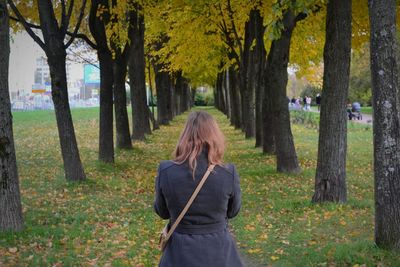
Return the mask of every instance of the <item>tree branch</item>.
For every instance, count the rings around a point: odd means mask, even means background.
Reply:
[[[234,20],[233,15],[233,11],[231,7],[230,0],[227,0],[228,16],[230,19],[231,24],[233,32],[235,36],[237,45],[239,47],[240,55],[244,54],[243,53],[243,49],[241,44],[241,40],[238,35]]]
[[[18,18],[18,20],[24,27],[27,32],[38,45],[45,51],[47,50],[45,43],[40,39],[40,37],[35,34],[29,24],[22,15],[19,11],[15,5],[12,0],[7,0],[7,1],[14,13]]]
[[[71,45],[75,38],[77,34],[81,24],[84,14],[86,3],[87,0],[83,0],[82,5],[80,11],[80,15],[79,15],[77,23],[73,33],[70,39],[65,46],[65,48],[67,48]],[[70,6],[70,8],[73,3],[73,1],[72,1]],[[68,19],[69,21],[69,18]],[[67,26],[68,28],[68,25]]]
[[[73,35],[75,39],[76,38],[84,40],[92,49],[97,50],[98,47],[97,46],[94,42],[90,40],[90,38],[86,35],[82,33],[77,33],[75,34],[71,32],[67,31],[66,34],[72,38]]]
[[[65,0],[61,0],[62,11],[61,14],[61,27],[59,28],[63,29],[65,27],[66,23],[66,5]]]
[[[68,8],[68,12],[66,11],[65,10],[66,8],[65,3],[64,3],[64,12],[63,14],[61,26],[60,27],[61,33],[65,38],[66,32],[67,32],[70,21],[70,20],[72,13],[74,4],[74,0],[71,0],[70,4]],[[65,0],[62,0],[63,3]]]
[[[230,53],[234,59],[235,59],[237,64],[240,65],[240,58],[235,49],[235,45],[234,42],[230,36],[230,33],[227,26],[222,9],[221,5],[219,3],[219,10],[222,20],[223,21],[217,24],[217,25],[220,29],[222,33],[224,36],[223,40],[226,45],[230,48]]]
[[[75,34],[71,32],[67,31],[66,34],[71,37],[74,35],[75,37],[76,38],[84,40],[91,48],[95,50],[97,49],[97,45],[93,42],[90,40],[88,36],[82,33],[77,33]],[[26,23],[30,28],[39,29],[41,30],[41,26],[26,22]],[[10,19],[15,20],[13,21],[21,22],[18,18],[11,16],[10,15]]]
[[[88,64],[93,66],[99,69],[100,69],[99,66],[93,63],[87,59],[83,57],[77,53],[75,52],[71,49],[69,49],[70,52],[81,59],[85,62],[88,63]]]

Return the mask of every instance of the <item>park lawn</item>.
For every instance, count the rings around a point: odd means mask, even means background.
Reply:
[[[361,113],[366,114],[372,114],[373,112],[372,106],[368,106],[366,107],[361,107]]]
[[[64,178],[53,111],[43,111],[14,113],[14,130],[26,228],[22,233],[0,235],[0,265],[37,266],[92,266],[156,266],[161,255],[157,249],[158,233],[165,223],[154,214],[152,208],[154,181],[158,162],[163,159],[169,159],[185,120],[185,116],[177,116],[170,126],[165,126],[148,137],[147,141],[135,143],[133,151],[116,151],[116,162],[113,166],[97,162],[98,138],[98,108],[72,110],[82,159],[89,179],[84,183],[68,183]],[[348,203],[344,205],[312,205],[310,201],[313,191],[313,181],[315,172],[318,134],[316,128],[307,128],[302,125],[293,125],[296,148],[303,171],[300,175],[290,175],[275,173],[275,157],[263,155],[260,150],[254,148],[254,140],[245,140],[241,132],[232,128],[225,116],[214,109],[207,108],[217,119],[227,138],[226,162],[235,162],[240,173],[243,198],[241,213],[231,223],[233,232],[243,253],[263,265],[290,266],[345,266],[349,265],[386,266],[397,266],[399,255],[376,248],[373,242],[373,220],[372,127],[353,123],[349,123],[348,178]]]

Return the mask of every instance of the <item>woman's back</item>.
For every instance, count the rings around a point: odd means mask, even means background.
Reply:
[[[234,165],[223,165],[223,158],[225,146],[224,137],[215,120],[207,112],[197,111],[190,114],[180,138],[176,147],[174,161],[164,161],[160,163],[156,180],[156,187],[154,209],[159,216],[164,219],[169,219],[170,226],[176,221],[200,182],[208,167],[215,166],[199,193],[168,241],[160,261],[159,266],[165,267],[170,266],[176,267],[187,266],[239,267],[243,266],[237,251],[235,243],[227,228],[229,218],[236,216],[240,209],[241,201],[239,178]]]
[[[190,228],[191,224],[195,228],[200,228],[205,229],[209,226],[216,224],[226,223],[227,218],[232,218],[239,212],[240,206],[240,195],[239,178],[236,172],[234,165],[229,164],[224,166],[216,166],[181,222],[177,230],[178,233],[184,228]],[[156,201],[155,210],[164,218],[170,218],[173,223],[181,212],[203,176],[208,166],[207,155],[205,151],[197,157],[197,165],[194,181],[192,172],[186,163],[178,165],[171,161],[163,161],[160,165],[159,169],[158,186],[162,192],[164,200],[159,203]],[[165,205],[161,202],[165,201]]]

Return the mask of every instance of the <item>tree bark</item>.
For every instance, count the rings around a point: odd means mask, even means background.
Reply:
[[[9,86],[8,82],[9,66],[10,43],[9,24],[9,17],[6,0],[0,0],[0,88],[0,232],[7,231],[18,231],[22,230],[24,225],[22,212],[22,208],[20,196],[19,182],[14,143],[12,123],[11,105],[9,95]]]
[[[242,121],[242,106],[241,102],[240,89],[238,88],[240,85],[240,78],[238,72],[235,70],[233,66],[230,66],[228,70],[229,74],[229,86],[228,90],[230,91],[231,113],[231,118],[230,116],[231,124],[237,129],[241,129]]]
[[[267,116],[272,115],[273,124],[269,124],[269,127],[273,126],[274,137],[277,160],[277,171],[281,172],[298,173],[300,170],[295,149],[290,123],[290,116],[288,108],[288,103],[286,93],[286,88],[288,80],[287,66],[288,66],[291,36],[296,23],[296,18],[290,9],[285,11],[283,18],[283,24],[284,28],[279,39],[273,41],[268,55],[265,75],[266,79],[265,86],[265,98],[270,101],[271,111],[267,110]],[[267,135],[267,131],[264,131],[264,135]]]
[[[369,0],[369,10],[371,30],[371,40],[370,45],[372,86],[374,121],[373,125],[374,147],[375,204],[375,242],[379,247],[389,249],[400,250],[400,141],[400,92],[398,83],[397,62],[396,54],[397,50],[396,35],[396,0],[380,1],[373,1]]]
[[[181,111],[184,112],[190,109],[190,89],[189,84],[187,79],[183,77],[182,93],[181,106]]]
[[[223,93],[223,72],[221,72],[217,74],[217,76],[215,90],[216,91],[215,98],[215,105],[221,112],[226,113],[225,106],[225,101]]]
[[[66,64],[66,51],[63,41],[63,37],[58,27],[51,1],[39,1],[38,4],[40,23],[45,45],[45,51],[48,61],[50,71],[52,91],[52,97],[54,104],[57,124],[62,155],[64,164],[65,176],[68,180],[76,181],[85,180],[86,178],[79,154],[70,110],[67,86],[66,71],[65,62]]]
[[[170,114],[171,104],[170,100],[171,100],[169,91],[170,89],[170,78],[168,73],[162,70],[162,65],[156,64],[154,66],[155,78],[157,97],[157,115],[158,121],[160,125],[168,125],[170,120]]]
[[[127,108],[127,104],[126,89],[125,85],[127,72],[127,55],[119,53],[116,57],[113,62],[114,82],[114,103],[116,126],[116,147],[123,149],[131,149],[132,145],[129,127],[129,122]]]
[[[275,149],[274,126],[274,116],[272,107],[273,103],[273,92],[269,91],[274,89],[270,87],[265,84],[269,81],[267,77],[265,77],[266,82],[264,84],[265,90],[263,94],[262,105],[261,109],[262,111],[261,115],[262,119],[262,143],[263,153],[270,154],[275,154]],[[268,73],[266,68],[265,72]]]
[[[250,138],[255,137],[255,100],[257,68],[260,64],[256,64],[258,59],[255,54],[256,50],[253,44],[256,38],[256,34],[260,31],[259,27],[263,28],[263,21],[259,10],[255,9],[251,9],[248,20],[245,25],[245,33],[243,51],[241,58],[241,64],[240,68],[241,78],[241,89],[243,114],[242,117],[245,135],[246,138]]]
[[[170,118],[171,121],[177,115],[176,112],[176,93],[175,84],[175,80],[172,73],[169,74],[170,82],[170,88],[169,92],[171,100],[170,99],[171,103]]]
[[[182,71],[178,71],[180,72],[177,72],[175,80],[175,109],[176,115],[180,115],[183,112],[181,108],[182,105],[181,104],[183,93],[183,86],[184,86],[183,82]]]
[[[110,163],[114,163],[114,152],[113,129],[113,66],[112,57],[110,51],[104,51],[98,50],[98,55],[100,66],[100,115],[99,144],[99,160],[105,162]]]
[[[231,94],[229,88],[230,88],[229,81],[229,70],[226,70],[224,71],[223,86],[225,94],[226,108],[226,114],[228,119],[230,119],[232,115],[231,97]]]
[[[324,52],[324,72],[319,132],[318,157],[315,181],[315,191],[312,202],[323,202],[328,201],[345,203],[347,199],[346,178],[347,125],[346,104],[348,96],[349,77],[350,73],[351,31],[351,0],[337,0],[328,2],[326,22],[326,38]]]
[[[111,52],[107,43],[107,38],[105,30],[105,26],[109,20],[109,6],[107,0],[92,0],[89,19],[89,26],[91,33],[96,41],[97,45],[97,53],[100,66],[100,105],[99,150],[99,160],[105,162],[110,163],[114,163],[113,122],[113,62]],[[100,5],[105,7],[107,11],[103,12],[102,16],[98,16],[97,13]]]
[[[142,7],[136,3],[136,9],[131,11],[130,12],[130,28],[131,26],[130,36],[131,46],[129,63],[129,76],[131,92],[132,118],[133,121],[132,126],[132,140],[145,140],[145,134],[151,134],[150,121],[147,103],[147,101],[145,71],[144,42],[144,16],[140,14]]]
[[[254,77],[255,95],[256,99],[255,104],[255,133],[256,141],[255,146],[260,148],[263,144],[263,119],[262,106],[264,95],[264,83],[265,79],[264,75],[265,71],[266,55],[264,40],[264,35],[265,29],[263,25],[263,19],[259,11],[258,11],[256,15],[255,32],[256,43],[254,51],[252,55],[254,58]],[[273,139],[270,143],[273,144]]]

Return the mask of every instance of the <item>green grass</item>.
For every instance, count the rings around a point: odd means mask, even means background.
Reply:
[[[156,266],[161,255],[157,248],[158,234],[164,222],[155,215],[152,208],[156,170],[159,160],[170,158],[187,115],[176,117],[171,124],[155,132],[144,142],[135,143],[133,151],[116,151],[116,162],[113,166],[97,162],[98,138],[98,108],[72,110],[78,142],[88,181],[81,183],[69,183],[64,180],[56,126],[53,111],[42,111],[14,113],[14,130],[26,229],[20,233],[0,234],[0,266],[85,266],[110,264],[114,266]],[[243,196],[242,208],[238,217],[232,220],[232,229],[239,246],[248,256],[263,265],[271,264],[275,266],[348,266],[365,264],[369,266],[398,266],[399,255],[376,248],[373,241],[373,221],[372,130],[370,126],[349,122],[347,175],[348,179],[348,203],[344,205],[312,205],[310,201],[313,191],[316,161],[318,133],[316,129],[296,124],[292,126],[298,156],[303,172],[298,175],[279,174],[275,170],[275,160],[273,156],[263,155],[260,150],[254,148],[254,140],[245,140],[242,133],[230,126],[225,116],[214,109],[204,108],[215,116],[227,138],[226,162],[235,162],[240,173]]]
[[[370,106],[368,107],[362,107],[361,109],[361,113],[366,114],[372,114],[373,112],[372,107]]]

